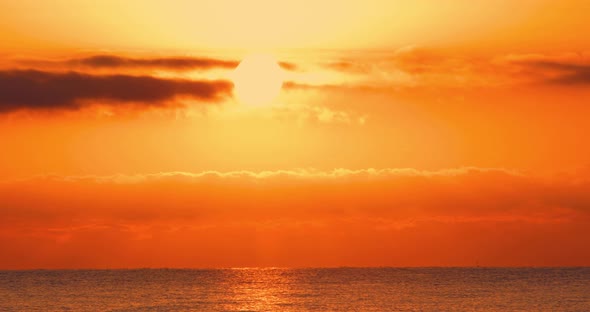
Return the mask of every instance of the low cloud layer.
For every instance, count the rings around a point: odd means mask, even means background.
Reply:
[[[309,266],[336,265],[473,265],[477,259],[481,265],[587,265],[590,261],[590,253],[585,235],[590,224],[590,181],[587,177],[567,176],[551,179],[537,178],[499,169],[462,168],[430,172],[409,169],[310,171],[226,172],[205,172],[196,174],[176,172],[145,175],[133,175],[70,177],[50,176],[0,183],[1,220],[0,241],[7,252],[0,257],[0,268],[26,267],[183,266],[237,266],[260,265]]]
[[[168,101],[180,97],[186,97],[208,102],[215,102],[231,94],[233,86],[231,82],[225,81],[199,81],[180,79],[166,79],[147,76],[113,75],[94,75],[76,72],[59,73],[34,70],[6,70],[0,72],[0,112],[7,112],[25,109],[42,109],[46,110],[59,109],[76,109],[82,106],[85,101],[99,101],[103,104],[118,105],[122,103],[133,103],[148,106],[163,106]]]
[[[568,86],[580,86],[590,84],[590,65],[588,65],[550,60],[544,60],[540,61],[534,61],[525,63],[529,68],[543,73],[548,77],[543,80],[547,83]]]

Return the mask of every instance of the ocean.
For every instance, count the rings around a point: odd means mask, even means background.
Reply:
[[[326,268],[292,269],[274,268],[254,269],[142,269],[120,270],[56,270],[0,271],[0,311],[590,311],[590,268]]]

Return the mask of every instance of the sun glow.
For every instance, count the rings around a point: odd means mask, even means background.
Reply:
[[[265,54],[253,54],[246,57],[233,72],[232,79],[234,83],[234,92],[237,98],[241,103],[255,106],[268,105],[279,95],[283,82],[283,72],[277,61],[273,56]]]

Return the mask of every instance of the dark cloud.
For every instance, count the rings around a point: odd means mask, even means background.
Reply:
[[[188,97],[206,101],[216,101],[231,94],[233,86],[231,82],[225,81],[198,81],[179,79],[165,79],[148,76],[110,75],[101,76],[75,72],[59,73],[30,70],[9,70],[0,72],[0,112],[6,112],[24,109],[74,109],[80,107],[82,100],[103,100],[110,103],[132,102],[144,105],[160,105],[164,102],[178,97]]]
[[[538,61],[527,64],[541,70],[548,70],[557,72],[557,76],[547,79],[546,82],[554,84],[565,85],[577,85],[590,84],[590,65],[578,64],[550,61]]]
[[[282,69],[290,71],[298,71],[299,69],[299,68],[295,63],[287,62],[279,62],[279,65]]]
[[[241,63],[237,60],[229,60],[200,57],[167,57],[137,58],[117,55],[105,54],[98,54],[89,56],[72,58],[58,61],[52,60],[24,60],[18,61],[22,64],[38,67],[55,67],[80,68],[105,69],[161,69],[175,71],[206,70],[218,68],[231,70],[237,67]],[[300,69],[295,63],[287,62],[279,62],[280,67],[289,71],[296,71]]]
[[[68,65],[86,66],[100,68],[161,68],[175,70],[184,70],[205,69],[218,68],[233,69],[240,63],[237,61],[223,60],[207,58],[185,57],[144,58],[132,58],[113,55],[96,55],[87,57],[67,60]]]
[[[530,82],[566,86],[578,86],[590,83],[590,64],[587,57],[582,54],[576,53],[566,53],[557,55],[535,54],[512,54],[497,58],[495,64],[498,65],[513,76],[518,75],[527,78]]]

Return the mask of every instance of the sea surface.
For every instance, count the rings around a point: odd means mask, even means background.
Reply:
[[[187,270],[165,269],[112,270],[58,270],[0,271],[0,311],[590,311],[590,268],[364,268],[296,269],[269,268],[265,269],[235,269]]]

